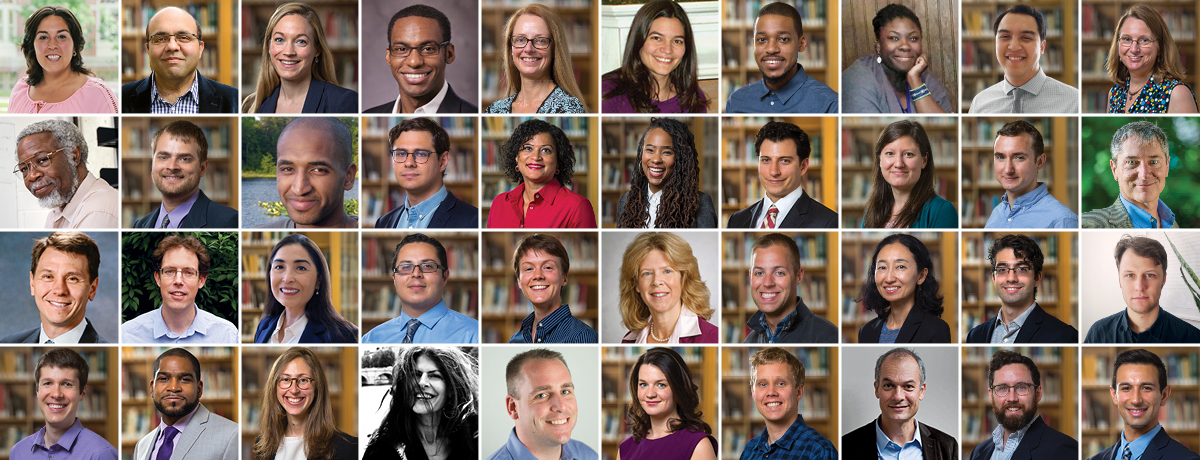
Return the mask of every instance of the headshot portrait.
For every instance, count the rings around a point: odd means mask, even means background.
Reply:
[[[371,117],[362,119],[367,128],[362,140],[363,196],[364,227],[406,229],[479,228],[478,191],[479,133],[476,129],[477,120],[470,117],[402,118]]]
[[[1093,0],[1084,0],[1081,8],[1086,14],[1082,29],[1084,36],[1102,38],[1098,43],[1084,45],[1083,73],[1104,77],[1097,79],[1087,78],[1084,82],[1084,113],[1197,113],[1196,95],[1197,75],[1194,62],[1187,59],[1189,46],[1186,28],[1194,11],[1186,8],[1170,8],[1137,3],[1117,4]]]
[[[948,0],[926,0],[904,5],[882,0],[843,5],[841,20],[846,32],[842,39],[842,87],[855,89],[842,94],[842,113],[957,113],[959,65],[954,44],[958,43],[959,3]]]
[[[722,166],[722,184],[725,201],[721,207],[722,220],[728,228],[838,228],[839,220],[836,212],[838,197],[836,188],[837,160],[836,143],[823,141],[826,135],[836,132],[836,118],[804,118],[795,117],[780,121],[770,121],[763,124],[745,117],[740,122],[723,126],[726,142],[733,142],[733,148],[725,156]]]
[[[1063,1],[1031,5],[1020,3],[1008,6],[984,5],[963,5],[963,112],[978,114],[1063,113],[1079,113],[1079,94],[1075,64],[1079,47],[1063,31],[1078,31],[1077,18],[1074,6]]]
[[[483,136],[490,139],[483,147],[492,151],[483,162],[483,200],[486,218],[483,223],[485,228],[597,228],[595,207],[599,202],[599,181],[593,176],[595,169],[589,147],[597,142],[599,129],[596,118],[574,117],[534,118],[522,121],[516,118],[492,119]]]
[[[15,154],[2,156],[3,165],[11,168],[13,174],[7,183],[13,184],[14,193],[0,199],[0,228],[119,229],[120,200],[116,185],[119,180],[116,117],[82,117],[34,118],[12,117],[0,124],[0,130],[10,133],[10,147]]]
[[[594,68],[595,56],[580,55],[578,68],[570,47],[592,50],[592,34],[568,36],[563,19],[555,10],[542,4],[530,3],[513,12],[504,24],[502,39],[494,49],[501,50],[504,88],[500,91],[506,96],[486,106],[485,113],[575,113],[596,112],[595,105],[590,109],[586,104],[589,99],[594,100],[595,96],[584,92],[577,81],[580,77],[591,77],[591,73],[580,73],[576,71]],[[583,32],[591,31],[590,21],[580,25]],[[587,16],[577,18],[568,15],[567,20],[588,19]],[[488,11],[488,17],[498,12]]]
[[[966,343],[1015,344],[1041,343],[1077,344],[1081,340],[1077,327],[1079,259],[1070,255],[1078,245],[1078,234],[1073,232],[1017,234],[964,232],[962,236],[963,258],[961,264],[961,278],[963,285],[961,334]]]
[[[32,1],[15,1],[10,10],[13,17],[8,39],[19,54],[9,54],[0,76],[0,88],[11,88],[11,92],[0,98],[10,114],[55,113],[78,114],[117,114],[120,106],[116,95],[119,85],[118,74],[120,67],[116,32],[121,5],[95,0],[72,3],[72,8],[61,6],[38,6]]]
[[[10,426],[3,438],[4,446],[11,446],[8,454],[10,459],[43,458],[53,455],[103,460],[116,460],[118,456],[116,446],[121,444],[117,421],[123,416],[111,403],[116,384],[106,379],[106,370],[118,366],[117,347],[91,347],[78,350],[67,347],[32,348],[14,347],[6,349],[6,362],[1,370],[8,375],[21,375],[18,380],[22,386],[32,385],[34,401],[23,403],[10,399],[5,416]],[[20,391],[13,387],[6,391]],[[28,408],[36,404],[36,409]]]
[[[117,232],[93,232],[87,233],[67,232],[41,233],[7,232],[0,234],[0,250],[14,257],[13,263],[4,264],[0,270],[8,281],[0,289],[15,303],[8,310],[7,320],[0,324],[0,343],[65,343],[118,343],[119,289],[115,268],[120,263]],[[29,265],[24,264],[24,254],[30,254]]]
[[[722,234],[722,268],[721,272],[722,296],[723,343],[839,343],[838,310],[834,305],[840,277],[829,256],[838,252],[838,238],[835,232],[793,234],[736,232],[728,231]]]
[[[483,307],[483,338],[485,343],[514,343],[537,344],[566,343],[598,343],[599,314],[598,235],[594,232],[556,232],[552,233],[484,233],[481,259],[485,268],[482,274],[484,289],[481,294]],[[514,284],[520,295],[513,297]]]
[[[838,43],[837,28],[827,26],[837,22],[837,8],[825,8],[827,17],[813,14],[804,3],[808,20],[803,20],[797,7],[783,1],[764,4],[758,11],[741,11],[731,7],[722,26],[722,49],[725,60],[722,71],[722,86],[728,94],[724,109],[725,113],[837,113],[839,100],[836,88],[839,84],[835,75],[838,65],[829,50],[829,42]]]
[[[911,234],[867,232],[842,237],[842,261],[843,280],[841,284],[844,298],[854,302],[841,322],[843,343],[956,343],[958,338],[957,320],[958,310],[954,297],[957,278],[946,274],[955,272],[959,258],[957,239],[953,233],[927,232]]]
[[[122,134],[127,143],[121,157],[125,191],[122,195],[122,228],[219,229],[239,229],[238,176],[241,143],[236,135],[239,121],[235,118],[196,118],[190,119],[127,116],[122,119]]]
[[[309,113],[359,114],[359,76],[357,18],[358,12],[356,3],[318,3],[315,7],[305,3],[293,2],[280,4],[268,3],[252,5],[242,11],[241,41],[246,44],[262,43],[261,53],[250,46],[243,46],[240,113],[275,113],[286,114]]]
[[[1078,144],[1072,134],[1077,132],[1078,120],[1072,117],[1018,118],[989,118],[965,118],[963,124],[962,164],[964,177],[963,188],[962,218],[963,228],[1015,229],[1038,228],[1078,229],[1078,169]]]
[[[237,5],[230,1],[202,4],[191,4],[184,8],[147,3],[133,5],[125,11],[126,21],[121,31],[123,68],[121,92],[121,113],[157,114],[236,113],[240,99],[236,86],[239,79],[239,17]]]
[[[479,60],[478,3],[462,0],[449,3],[423,3],[416,1],[383,1],[362,3],[361,46],[363,56],[362,75],[363,87],[372,89],[363,96],[363,113],[416,113],[426,115],[438,113],[478,113],[478,64]]]
[[[1076,395],[1080,381],[1077,369],[1079,351],[1074,347],[1055,348],[1051,347],[1003,348],[963,347],[962,352],[963,366],[962,459],[987,460],[996,455],[1011,454],[1011,458],[1078,458],[1080,444],[1076,439],[1078,401]]]
[[[359,454],[357,407],[359,390],[355,377],[358,355],[355,347],[275,347],[242,348],[242,380],[245,386],[255,390],[244,392],[240,404],[256,416],[252,423],[243,423],[241,433],[243,458],[258,460],[292,460],[299,459],[356,460]]]

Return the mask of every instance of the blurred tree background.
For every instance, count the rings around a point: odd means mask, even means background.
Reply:
[[[1111,171],[1109,162],[1111,158],[1110,144],[1116,131],[1126,124],[1137,121],[1147,121],[1155,124],[1165,132],[1169,140],[1170,168],[1164,191],[1160,197],[1175,214],[1177,228],[1200,228],[1200,144],[1200,117],[1090,117],[1084,116],[1081,127],[1082,143],[1081,147],[1083,169],[1081,173],[1082,211],[1110,207],[1117,199],[1119,189]]]
[[[297,117],[242,117],[242,166],[243,176],[254,177],[275,177],[276,155],[276,148],[278,137],[286,125]],[[358,163],[359,141],[359,125],[357,117],[338,117],[350,130],[352,142],[353,161]]]
[[[121,309],[123,322],[160,307],[162,303],[160,289],[153,276],[156,267],[151,256],[161,240],[171,234],[197,237],[206,248],[210,259],[210,267],[207,280],[196,296],[197,307],[239,325],[237,304],[238,296],[238,251],[237,232],[127,232],[122,235],[122,272]]]

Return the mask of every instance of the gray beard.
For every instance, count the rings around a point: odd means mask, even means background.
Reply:
[[[54,184],[54,189],[50,194],[43,198],[39,198],[38,202],[41,207],[49,209],[55,209],[63,207],[70,202],[78,188],[81,181],[76,170],[72,168],[72,185],[71,190],[68,195],[62,194],[58,187],[57,183]]]

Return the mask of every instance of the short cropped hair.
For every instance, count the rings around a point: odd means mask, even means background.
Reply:
[[[1159,391],[1162,392],[1169,384],[1167,380],[1167,373],[1165,365],[1161,358],[1152,352],[1144,349],[1133,349],[1121,352],[1116,357],[1113,367],[1113,371],[1111,387],[1116,390],[1117,380],[1117,374],[1121,366],[1125,364],[1137,364],[1152,365],[1157,368]]]
[[[987,256],[994,274],[997,263],[997,254],[1005,249],[1013,249],[1014,256],[1027,262],[1032,268],[1035,278],[1042,273],[1044,262],[1044,255],[1036,241],[1027,235],[1021,234],[1008,234],[994,240],[989,248]],[[1033,292],[1036,299],[1037,287],[1035,283]]]
[[[175,357],[187,359],[192,364],[197,382],[198,381],[202,381],[200,364],[198,360],[191,352],[186,349],[177,347],[177,348],[168,349],[159,355],[156,360],[153,371],[156,376],[160,368],[161,360],[167,357]]]
[[[41,372],[44,367],[48,367],[62,369],[72,369],[76,371],[76,376],[79,383],[79,388],[86,388],[88,380],[89,366],[86,360],[78,352],[71,348],[63,347],[50,349],[44,354],[39,357],[35,369],[35,380],[34,378],[35,394],[40,380]]]
[[[58,146],[66,151],[70,165],[74,167],[81,162],[86,166],[88,155],[88,144],[81,130],[77,125],[63,120],[50,119],[35,122],[28,125],[19,133],[16,140],[18,144],[26,136],[48,132],[53,135]],[[74,153],[76,149],[80,150],[77,158]]]
[[[1033,17],[1037,25],[1039,41],[1046,41],[1046,29],[1045,20],[1042,14],[1036,9],[1030,6],[1023,4],[1017,4],[1010,7],[1006,10],[1000,13],[996,18],[993,25],[993,34],[998,33],[998,28],[1001,21],[1007,14],[1012,13],[1025,15]]]
[[[506,367],[506,381],[507,391],[510,396],[519,397],[517,390],[518,381],[522,374],[521,370],[526,363],[534,361],[545,360],[556,360],[560,362],[569,370],[569,366],[563,356],[560,352],[542,348],[538,348],[525,351],[514,356],[508,363]]]
[[[194,236],[183,236],[176,234],[171,234],[160,241],[152,255],[153,266],[156,271],[162,268],[162,260],[166,252],[181,247],[194,253],[198,260],[198,271],[201,275],[205,275],[209,273],[211,260],[204,245],[199,239]]]
[[[1017,137],[1025,134],[1030,136],[1031,140],[1031,147],[1035,156],[1039,156],[1044,154],[1044,143],[1043,138],[1039,130],[1032,124],[1024,120],[1017,120],[1004,124],[997,132],[997,137]]]
[[[444,128],[436,122],[428,118],[412,118],[403,121],[389,130],[389,150],[393,146],[398,138],[402,133],[411,131],[426,132],[431,135],[434,150],[439,160],[443,154],[448,154],[450,147],[449,135]],[[446,171],[442,171],[442,177],[446,176]]]
[[[779,347],[767,347],[757,351],[749,358],[749,362],[751,370],[751,384],[752,388],[757,378],[757,367],[761,365],[783,363],[787,364],[794,384],[798,387],[804,385],[805,377],[805,369],[803,363],[795,356],[791,353]]]
[[[568,252],[559,239],[553,236],[542,234],[532,234],[521,239],[513,253],[512,262],[514,273],[519,274],[520,272],[519,268],[521,258],[530,252],[537,251],[543,252],[560,260],[562,273],[568,275],[570,262]]]
[[[209,146],[204,132],[200,127],[189,121],[185,120],[177,120],[162,127],[153,134],[151,146],[154,150],[151,155],[156,154],[158,148],[157,142],[161,135],[165,133],[186,141],[196,144],[198,147],[198,156],[201,163],[207,161],[207,157]]]
[[[436,20],[442,32],[442,41],[451,41],[451,25],[446,15],[439,10],[430,6],[422,4],[417,4],[405,8],[396,13],[391,19],[388,25],[388,46],[390,47],[392,43],[392,39],[391,32],[396,22],[401,19],[407,17],[421,17]]]
[[[809,158],[811,154],[811,145],[809,136],[804,131],[794,124],[784,122],[772,121],[765,124],[758,132],[755,136],[754,148],[756,155],[761,155],[761,146],[764,141],[770,141],[775,143],[779,143],[786,140],[791,140],[794,145],[798,159],[802,161]]]
[[[391,268],[394,269],[398,261],[398,255],[402,247],[408,244],[415,243],[424,243],[429,244],[434,247],[440,264],[448,271],[449,270],[447,252],[444,246],[436,239],[428,236],[422,233],[414,233],[406,236],[402,239],[400,243],[396,245],[391,258]]]
[[[912,10],[905,6],[900,4],[889,4],[877,11],[872,23],[877,40],[879,40],[882,28],[894,20],[903,18],[911,20],[916,26],[919,31],[923,30],[921,25],[920,20]]]
[[[1110,149],[1113,160],[1117,159],[1121,152],[1123,147],[1123,143],[1130,138],[1135,138],[1139,139],[1141,145],[1150,144],[1156,145],[1162,150],[1165,155],[1169,155],[1169,141],[1164,131],[1153,123],[1145,121],[1128,123],[1117,130],[1110,145]]]
[[[913,350],[905,348],[895,348],[886,352],[878,358],[875,367],[874,374],[875,382],[880,383],[881,366],[885,361],[894,356],[899,355],[899,357],[910,357],[916,361],[920,370],[920,384],[924,384],[926,380],[926,370],[922,360]]]
[[[804,35],[801,15],[793,5],[781,2],[772,2],[761,8],[756,17],[756,24],[758,19],[765,15],[777,15],[786,17],[792,19],[796,33],[796,39]]]
[[[53,248],[60,251],[72,254],[86,256],[88,263],[89,282],[97,279],[100,260],[100,252],[95,242],[85,234],[77,232],[55,232],[46,237],[35,240],[35,244],[32,250],[31,257],[30,274],[35,273],[41,257],[47,248]]]
[[[331,137],[335,148],[333,161],[340,169],[343,174],[352,162],[354,157],[352,137],[348,127],[340,119],[329,117],[297,117],[288,123],[279,134],[279,139],[283,138],[290,130],[296,127],[328,133]]]
[[[1031,375],[1034,385],[1040,387],[1041,383],[1040,372],[1033,360],[1028,357],[1014,351],[1008,350],[999,350],[993,354],[989,364],[987,379],[987,384],[989,388],[993,385],[994,375],[1000,368],[1012,364],[1022,364],[1027,367]]]
[[[791,263],[793,273],[799,272],[801,265],[801,260],[798,245],[792,237],[779,233],[769,233],[756,240],[751,249],[751,257],[760,249],[781,246],[787,250],[789,262]]]
[[[1149,238],[1123,235],[1117,244],[1114,253],[1117,267],[1119,267],[1121,260],[1126,250],[1130,250],[1137,255],[1143,257],[1152,259],[1156,265],[1161,265],[1165,274],[1168,267],[1168,260],[1166,250],[1159,241]]]

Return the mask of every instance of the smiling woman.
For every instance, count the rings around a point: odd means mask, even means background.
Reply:
[[[651,0],[639,9],[630,28],[620,68],[605,74],[602,78],[603,113],[702,113],[707,111],[709,99],[700,89],[698,79],[698,59],[692,27],[685,10],[672,0]]]
[[[858,332],[858,343],[949,343],[951,339],[949,325],[940,318],[944,309],[938,281],[934,273],[930,252],[920,240],[908,234],[893,234],[883,239],[876,247],[863,284],[855,301],[878,316],[867,323]]]
[[[573,146],[561,128],[539,119],[531,119],[520,124],[501,148],[502,159],[499,164],[511,183],[518,184],[513,190],[496,195],[490,208],[487,223],[488,228],[597,228],[594,208],[588,199],[570,189],[576,159]]]
[[[358,343],[358,328],[341,316],[333,306],[330,271],[324,255],[318,246],[309,238],[301,234],[290,234],[275,245],[268,259],[270,288],[263,311],[263,316],[254,335],[256,343]]]
[[[280,6],[269,19],[263,39],[262,63],[255,91],[242,102],[243,113],[358,113],[358,97],[357,92],[338,86],[333,54],[327,41],[320,17],[309,5],[301,3],[287,3]]]
[[[631,368],[628,384],[630,393],[635,399],[628,408],[627,415],[632,436],[621,442],[618,456],[624,460],[695,460],[716,458],[717,442],[711,434],[711,427],[701,418],[699,390],[691,370],[675,350],[663,347],[648,349]]]
[[[81,54],[86,41],[79,22],[71,11],[63,7],[47,6],[38,10],[26,20],[23,39],[20,46],[28,66],[27,75],[19,80],[11,92],[8,113],[118,113],[118,105],[111,89],[88,68],[84,66]]]
[[[622,339],[622,343],[718,343],[718,328],[707,321],[714,314],[710,302],[710,291],[700,276],[699,263],[687,241],[673,233],[641,233],[625,249],[620,268],[620,311],[622,324],[630,331]]]
[[[379,427],[372,435],[363,458],[386,460],[427,460],[478,458],[479,364],[474,352],[451,347],[410,347],[400,349],[391,374],[392,385],[380,406],[390,398],[390,408]]]
[[[513,13],[505,27],[505,36],[510,52],[502,53],[504,57],[505,80],[509,82],[507,89],[507,97],[494,103],[486,109],[485,113],[583,113],[588,111],[583,102],[583,95],[575,79],[566,31],[560,18],[549,8],[539,4],[531,4]]]
[[[329,389],[329,383],[319,359],[313,351],[307,348],[296,347],[289,349],[278,357],[272,365],[265,387],[274,389],[263,392],[258,438],[254,442],[253,451],[255,460],[290,460],[299,459],[322,460],[357,460],[357,439],[337,429]]]
[[[859,58],[843,72],[843,88],[855,88],[845,93],[842,113],[948,113],[952,108],[949,94],[942,82],[930,69],[930,57],[924,50],[922,38],[924,33],[920,20],[912,10],[905,6],[897,4],[889,4],[877,11],[872,21],[875,39],[874,54]]]

